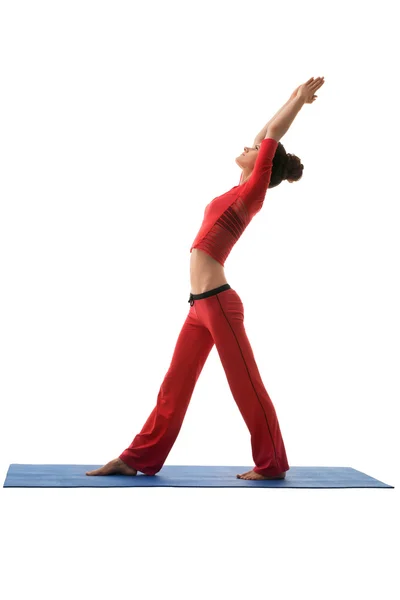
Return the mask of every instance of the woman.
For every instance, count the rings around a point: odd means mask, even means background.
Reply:
[[[215,199],[206,206],[203,223],[191,247],[190,275],[191,279],[190,309],[177,340],[171,363],[160,389],[155,407],[138,435],[122,454],[99,469],[87,472],[86,475],[108,475],[115,474],[136,475],[138,471],[152,476],[161,469],[179,433],[196,383],[211,349],[215,344],[229,383],[233,396],[251,434],[252,452],[255,468],[236,477],[243,479],[283,479],[289,467],[278,421],[274,407],[261,379],[244,326],[244,309],[239,295],[228,284],[224,271],[224,263],[232,248],[254,216],[262,208],[267,189],[280,184],[284,178],[291,183],[301,178],[303,167],[299,158],[286,153],[280,141],[305,103],[311,104],[316,98],[315,93],[324,83],[324,77],[311,78],[296,89],[286,103],[255,138],[253,149],[245,147],[242,155],[236,158],[236,162],[242,169],[240,184]]]

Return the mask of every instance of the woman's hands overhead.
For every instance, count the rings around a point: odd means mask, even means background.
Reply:
[[[305,103],[313,103],[317,97],[315,93],[324,83],[324,76],[316,78],[312,77],[306,82],[297,87],[292,94],[291,99],[301,97]]]

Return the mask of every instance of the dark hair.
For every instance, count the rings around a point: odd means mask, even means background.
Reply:
[[[302,177],[304,166],[301,162],[300,158],[292,154],[287,153],[283,145],[278,141],[278,146],[274,155],[271,178],[268,188],[272,188],[278,185],[284,180],[289,179],[297,181]]]

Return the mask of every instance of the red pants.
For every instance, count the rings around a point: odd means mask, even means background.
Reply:
[[[178,436],[196,383],[211,349],[215,344],[234,399],[251,435],[252,456],[255,464],[254,471],[262,475],[273,476],[289,469],[284,444],[274,406],[263,384],[244,325],[244,309],[239,294],[226,284],[202,294],[190,295],[190,309],[177,340],[171,363],[159,391],[156,405],[140,432],[119,458],[129,466],[147,475],[153,475],[160,471]]]

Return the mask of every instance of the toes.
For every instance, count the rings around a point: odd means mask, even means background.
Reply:
[[[251,472],[253,471],[249,471],[247,472],[242,474],[238,474],[237,477],[241,479],[248,479],[249,474],[253,473]]]
[[[113,460],[108,463],[100,468],[92,471],[87,472],[87,475],[96,475],[94,476],[101,475],[110,475],[117,471],[116,466],[116,460]]]
[[[108,472],[109,470],[105,468],[107,467],[103,467],[101,468],[96,470],[90,471],[85,474],[93,476],[109,474]]]
[[[257,475],[252,471],[250,471],[248,472],[243,474],[239,476],[240,479],[247,480],[252,480],[257,479]]]

